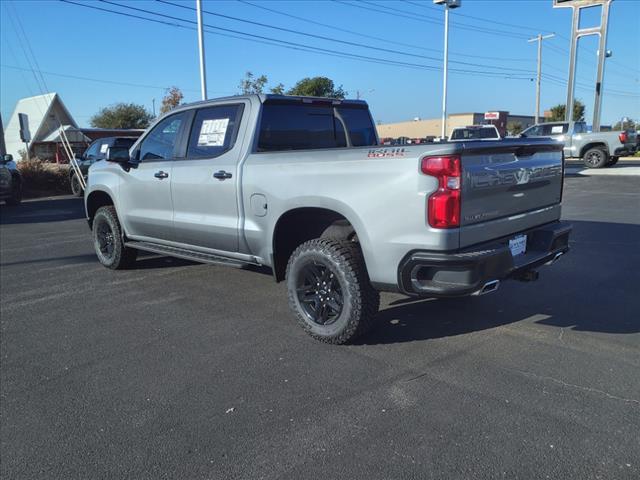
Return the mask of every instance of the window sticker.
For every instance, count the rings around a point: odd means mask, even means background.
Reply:
[[[106,153],[108,149],[109,145],[107,144],[102,144],[100,148],[100,153]]]
[[[563,127],[562,125],[558,125],[556,126],[552,126],[551,133],[563,133]]]
[[[223,146],[229,121],[229,118],[225,118],[221,119],[211,119],[203,121],[199,135],[197,146],[201,147],[203,146],[207,147],[216,146]]]

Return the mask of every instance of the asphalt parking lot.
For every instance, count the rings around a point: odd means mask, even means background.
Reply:
[[[18,207],[0,207],[1,354],[1,478],[269,479],[273,478],[412,479],[513,478],[532,479],[638,479],[640,470],[640,178],[621,167],[616,175],[583,175],[580,168],[570,166],[566,180],[564,218],[573,222],[572,251],[554,266],[543,269],[538,283],[506,282],[495,294],[458,300],[406,301],[402,296],[384,295],[377,329],[356,344],[336,347],[317,343],[300,331],[288,310],[284,287],[263,272],[204,265],[154,256],[141,257],[134,270],[115,272],[102,268],[95,259],[80,199],[64,198],[29,201]]]

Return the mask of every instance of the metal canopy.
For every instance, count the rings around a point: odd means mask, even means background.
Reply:
[[[598,59],[593,116],[593,131],[597,133],[600,129],[600,121],[602,98],[602,87],[604,72],[604,63],[606,55],[606,46],[609,11],[612,0],[554,0],[553,8],[573,8],[569,71],[565,120],[570,123],[573,119],[573,115],[577,45],[580,37],[591,35],[599,35]],[[579,29],[580,14],[582,9],[601,5],[601,19],[599,27]]]

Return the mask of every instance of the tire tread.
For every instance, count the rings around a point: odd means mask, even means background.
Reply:
[[[363,256],[359,245],[351,241],[328,238],[318,238],[302,243],[290,256],[287,267],[287,279],[290,275],[293,263],[300,254],[307,251],[314,251],[328,256],[337,260],[347,279],[347,286],[355,303],[352,315],[346,327],[336,335],[330,336],[318,335],[310,330],[303,316],[296,306],[295,293],[290,287],[288,291],[288,298],[290,306],[294,310],[297,320],[308,334],[320,341],[332,344],[343,344],[362,335],[371,329],[374,323],[375,316],[378,311],[380,298],[379,293],[371,286]]]

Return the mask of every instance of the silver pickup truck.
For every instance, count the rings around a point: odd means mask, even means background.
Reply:
[[[520,138],[549,137],[564,143],[564,154],[566,158],[580,158],[587,168],[601,168],[615,165],[620,156],[633,155],[636,150],[636,133],[626,131],[588,132],[586,122],[549,122],[531,126],[520,134]]]
[[[106,160],[91,165],[85,197],[86,212],[99,262],[111,269],[131,267],[139,250],[218,264],[270,266],[276,281],[286,281],[290,306],[302,327],[315,338],[330,343],[344,343],[370,328],[379,306],[379,291],[399,292],[411,296],[448,297],[489,293],[504,279],[536,280],[538,267],[555,261],[568,250],[571,226],[560,221],[564,169],[561,143],[547,139],[518,139],[484,142],[459,142],[397,147],[379,147],[375,126],[365,101],[249,94],[181,106],[157,120],[130,149],[110,147]]]

